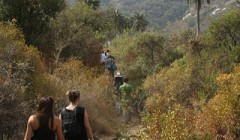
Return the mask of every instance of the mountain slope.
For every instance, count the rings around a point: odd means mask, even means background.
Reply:
[[[193,4],[188,5],[186,1],[187,0],[100,0],[101,2],[101,6],[104,7],[110,5],[121,12],[126,16],[130,17],[137,13],[140,13],[144,15],[150,24],[149,25],[149,30],[162,30],[167,25],[169,25],[169,23],[174,23],[178,21],[185,20],[184,23],[185,22],[191,27],[195,27],[196,25],[196,11],[194,2],[191,3]],[[211,0],[211,5],[203,4],[200,17],[201,17],[201,23],[202,29],[206,29],[208,24],[208,17],[217,17],[222,13],[226,11],[227,7],[229,7],[229,5],[237,5],[236,0]],[[72,3],[77,0],[66,0],[70,3]]]
[[[146,16],[146,17],[150,24],[150,28],[157,29],[161,29],[165,27],[168,23],[172,23],[179,20],[182,20],[183,18],[191,13],[191,16],[194,17],[195,15],[195,11],[196,11],[194,2],[188,6],[186,0],[101,0],[101,2],[102,6],[111,5],[112,5],[117,9],[125,14],[125,15],[130,16],[134,14],[135,13],[141,13]],[[203,4],[201,11],[201,21],[203,25],[207,24],[208,16],[217,17],[223,12],[226,10],[229,5],[235,5],[237,1],[233,0],[211,0],[211,5]],[[196,23],[195,18],[193,22],[192,20],[186,22],[191,22],[188,24],[192,24],[191,27],[194,27]]]

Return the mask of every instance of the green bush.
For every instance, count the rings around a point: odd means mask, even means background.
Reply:
[[[166,40],[165,36],[161,35],[160,33],[154,32],[143,32],[145,33],[135,34],[137,35],[131,34],[126,34],[115,39],[113,42],[114,49],[113,54],[115,56],[118,67],[121,72],[125,75],[129,76],[132,80],[133,81],[140,81],[135,85],[140,85],[143,79],[147,76],[157,72],[162,68],[168,66],[175,60],[182,57],[181,53],[177,51],[177,49],[171,46],[167,46],[166,44]]]

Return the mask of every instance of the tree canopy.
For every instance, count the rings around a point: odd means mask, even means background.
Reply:
[[[0,3],[0,19],[6,21],[13,21],[22,29],[28,44],[34,44],[34,45],[38,44],[38,37],[45,33],[46,29],[47,29],[48,23],[51,18],[56,16],[58,12],[59,12],[65,8],[65,0],[1,0]]]

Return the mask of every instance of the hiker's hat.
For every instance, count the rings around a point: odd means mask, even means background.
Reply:
[[[118,71],[115,76],[116,77],[122,77],[121,73]]]

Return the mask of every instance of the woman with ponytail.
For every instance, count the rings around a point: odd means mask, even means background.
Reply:
[[[57,133],[57,136],[58,140],[64,140],[64,138],[62,132],[62,128],[60,120],[54,114],[53,108],[54,104],[53,98],[51,97],[44,97],[39,100],[37,112],[35,114],[30,116],[27,125],[27,129],[26,131],[24,140],[55,140]]]

